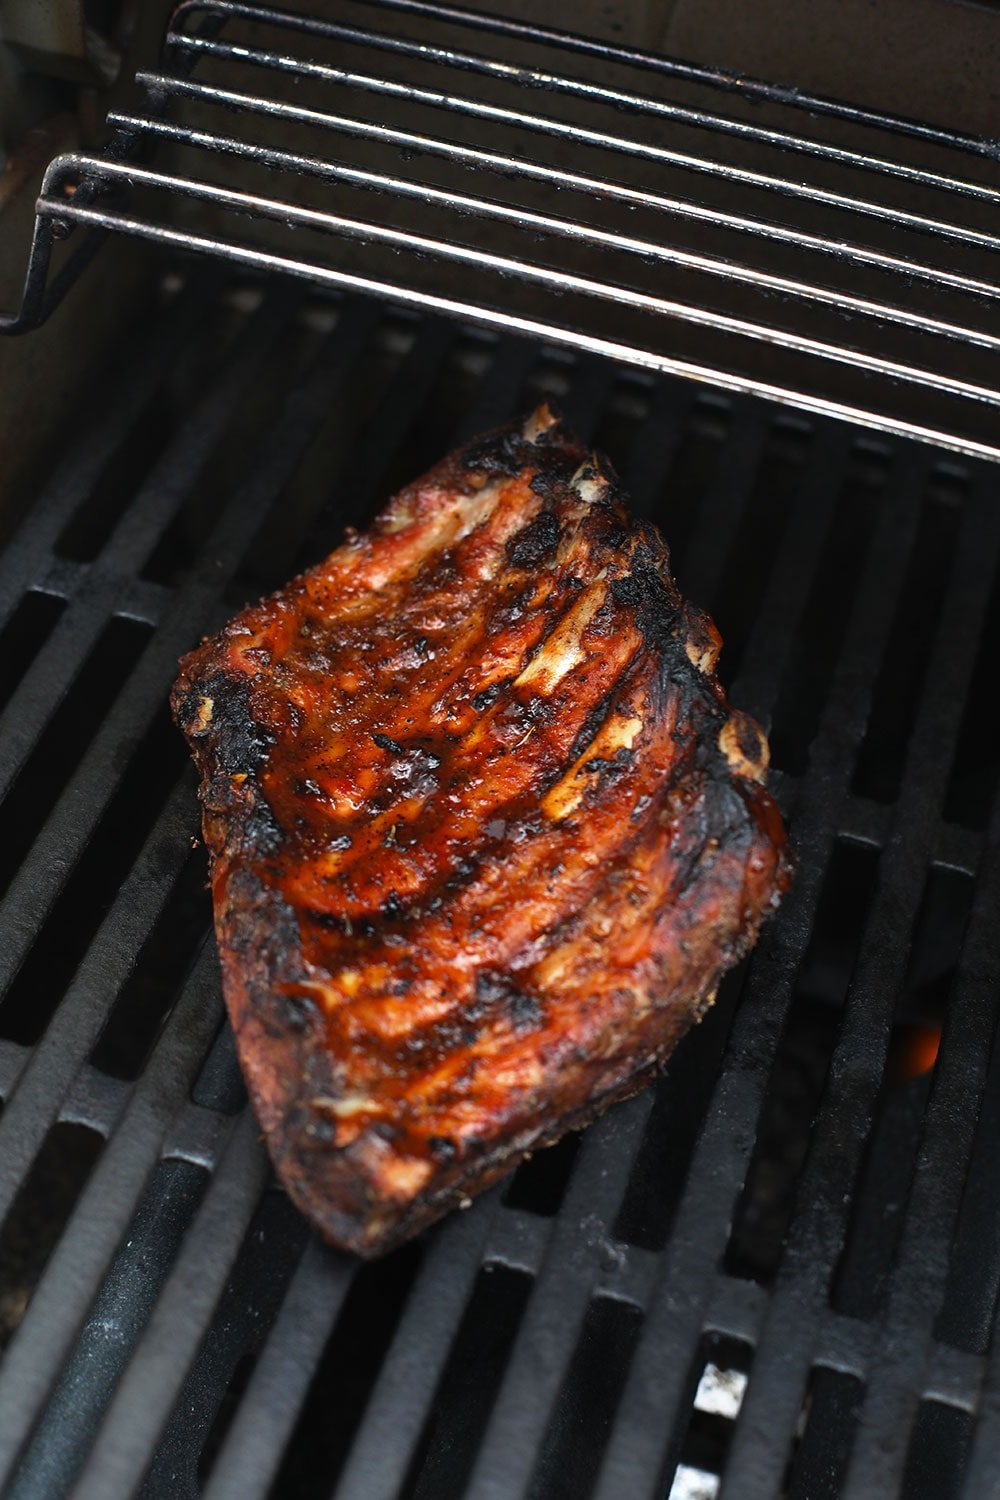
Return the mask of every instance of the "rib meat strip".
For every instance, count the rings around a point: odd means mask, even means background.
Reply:
[[[509,1171],[521,1158],[642,1087],[712,1001],[721,975],[747,951],[790,878],[783,826],[763,780],[768,748],[758,725],[730,707],[713,673],[721,641],[711,621],[680,598],[659,532],[628,514],[615,474],[542,407],[525,422],[474,441],[397,494],[370,527],[268,599],[245,610],[183,660],[171,704],[198,764],[225,996],[249,1090],[281,1182],[330,1241],[369,1256],[383,1252]]]

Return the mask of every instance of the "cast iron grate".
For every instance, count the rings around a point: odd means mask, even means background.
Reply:
[[[1000,388],[996,210],[1000,199],[995,143],[664,58],[429,0],[342,0],[328,17],[237,0],[182,0],[168,26],[161,64],[137,74],[134,103],[108,117],[114,132],[106,154],[61,156],[45,174],[23,308],[0,325],[18,332],[40,321],[73,279],[73,262],[47,287],[54,238],[90,228],[74,257],[83,262],[108,231],[300,276],[331,288],[353,288],[705,382],[996,457]]]
[[[1000,523],[996,468],[750,400],[364,299],[321,300],[283,282],[224,288],[213,278],[174,281],[94,397],[0,571],[0,625],[19,620],[2,713],[2,786],[25,833],[0,906],[0,1244],[6,1267],[0,1480],[13,1500],[110,1497],[469,1500],[716,1496],[927,1500],[994,1493],[1000,1471],[996,1123],[1000,1078],[993,1042],[1000,985],[995,739],[988,738],[977,647],[997,630]],[[615,457],[638,508],[663,524],[683,587],[719,619],[736,701],[774,726],[777,786],[790,816],[801,867],[780,915],[654,1088],[391,1259],[368,1270],[315,1244],[273,1185],[222,1022],[191,774],[164,707],[178,654],[235,607],[321,553],[389,491],[459,439],[545,396]],[[981,773],[969,785],[973,816],[952,822],[953,779],[978,724]],[[73,690],[88,672],[102,690],[99,716]],[[894,670],[905,687],[881,707],[882,681]]]

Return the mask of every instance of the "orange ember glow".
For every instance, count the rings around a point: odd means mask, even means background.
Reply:
[[[899,1029],[892,1047],[889,1070],[891,1081],[900,1082],[924,1076],[933,1068],[937,1058],[941,1037],[941,1028],[924,1025],[908,1025]]]

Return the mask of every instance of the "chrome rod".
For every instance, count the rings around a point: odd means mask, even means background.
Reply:
[[[173,94],[200,98],[207,103],[287,119],[397,145],[406,150],[428,152],[510,176],[512,172],[566,188],[681,217],[800,247],[808,250],[990,298],[1000,296],[1000,285],[955,273],[928,264],[748,216],[734,214],[699,203],[521,158],[515,162],[508,156],[437,137],[193,81],[141,70],[135,77],[154,95]]]
[[[177,126],[149,117],[115,113],[108,118],[119,129],[139,131],[207,150],[233,155],[284,171],[295,171],[322,179],[348,182],[363,188],[431,203],[466,214],[501,220],[520,228],[540,231],[696,271],[728,281],[821,303],[849,313],[870,317],[989,349],[1000,349],[1000,336],[918,314],[884,303],[853,296],[749,266],[602,229],[459,192],[443,190],[426,183],[289,152],[219,134]],[[121,175],[136,176],[129,170]]]
[[[377,92],[572,141],[577,144],[631,155],[795,198],[801,198],[949,238],[1000,250],[1000,237],[948,221],[906,211],[895,206],[834,191],[639,140],[592,129],[561,120],[440,91],[402,83],[274,52],[173,33],[169,40],[202,54],[367,89]]]
[[[795,134],[754,125],[748,122],[570,76],[501,61],[491,57],[386,34],[370,28],[324,21],[321,28],[324,36],[438,64],[507,80],[522,86],[578,96],[617,109],[653,114],[698,128],[707,129],[856,168],[917,181],[926,186],[1000,203],[1000,191],[966,179],[957,178],[886,158],[861,153]],[[257,21],[277,20],[278,24],[294,24],[295,19],[284,12],[230,5],[225,8]],[[201,46],[203,38],[172,30],[168,34],[168,44]]]
[[[231,189],[134,167],[127,168],[130,180],[246,212],[257,213],[281,222],[292,222],[413,251],[540,284],[561,292],[570,291],[699,326],[729,333],[796,352],[811,355],[991,405],[1000,405],[1000,391],[838,345],[680,302],[482,250],[402,230]],[[50,203],[44,196],[37,204],[41,215],[66,221],[92,222],[88,211],[64,200]],[[97,158],[65,157],[60,162],[76,161],[75,170],[99,172],[103,163]]]
[[[973,456],[1000,459],[1000,447],[929,426],[745,376],[726,369],[712,367],[586,333],[576,329],[330,267],[320,266],[271,252],[103,210],[84,207],[72,210],[74,219],[178,248],[224,258],[256,269],[287,274],[330,286],[369,293],[400,304],[424,308],[498,329],[560,344],[654,372],[673,374],[737,394],[761,396],[803,411],[859,424],[884,433],[910,437]],[[59,216],[52,204],[52,217]]]
[[[550,45],[566,51],[595,57],[749,97],[764,99],[781,105],[902,134],[996,160],[1000,157],[1000,144],[995,140],[934,126],[913,118],[865,108],[836,99],[660,54],[624,46],[569,31],[429,0],[364,0],[368,4],[383,10],[401,11],[490,32],[495,35],[529,40],[533,45]],[[176,26],[189,15],[231,13],[264,18],[261,8],[219,0],[181,0],[172,14],[171,25]],[[325,24],[322,19],[307,15],[270,9],[265,17],[273,23],[322,36]]]

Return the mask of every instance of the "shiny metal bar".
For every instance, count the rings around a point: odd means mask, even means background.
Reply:
[[[541,284],[559,292],[572,291],[640,310],[826,359],[1000,407],[1000,391],[839,345],[677,301],[472,247],[363,220],[302,207],[297,204],[134,167],[127,169],[131,182],[175,192],[196,199],[286,223],[340,233],[353,238],[379,242]],[[106,223],[103,217],[92,217],[91,210],[61,203],[57,208],[40,199],[39,213],[70,222]],[[77,158],[76,169],[100,171],[101,161]]]
[[[916,261],[746,216],[733,214],[698,203],[525,159],[516,162],[518,175],[625,203],[632,207],[648,208],[762,238],[796,245],[811,251],[990,298],[1000,297],[1000,286]],[[141,71],[135,76],[152,94],[195,98],[210,104],[281,118],[396,145],[406,150],[430,153],[509,175],[513,166],[509,157],[455,141],[284,102],[154,72]],[[142,116],[142,129],[197,144],[205,134]],[[108,121],[121,129],[138,129],[139,117],[112,112]],[[371,78],[371,86],[378,87],[385,81]]]
[[[376,83],[378,92],[401,96],[412,102],[425,103],[570,140],[576,144],[621,152],[792,197],[801,198],[938,235],[996,249],[1000,247],[1000,237],[934,217],[908,212],[895,206],[801,183],[787,178],[656,145],[638,139],[595,130],[561,120],[408,84],[401,84],[282,54],[170,32],[167,43],[201,53],[340,83]],[[415,46],[409,50],[423,56],[423,50]]]
[[[902,134],[994,159],[1000,156],[999,143],[966,133],[951,131],[911,118],[864,108],[832,98],[650,52],[534,23],[429,0],[366,0],[377,9],[414,14],[491,33],[498,36],[525,39],[536,45],[551,45],[568,52],[619,62],[660,74],[801,109]],[[173,24],[181,23],[187,14],[245,12],[247,8],[204,0],[182,0],[173,13]],[[281,12],[284,24],[309,32],[324,24],[312,17]]]
[[[173,247],[219,257],[260,270],[282,273],[324,285],[366,292],[403,305],[422,307],[492,327],[572,347],[644,369],[673,374],[731,392],[767,397],[796,409],[858,423],[878,431],[905,436],[975,456],[1000,458],[1000,443],[985,442],[876,411],[662,353],[544,321],[354,273],[139,219],[133,216],[84,207],[70,209],[70,218]],[[60,211],[42,201],[38,211],[56,217]],[[996,394],[987,393],[994,404]]]
[[[558,73],[505,62],[483,55],[384,34],[368,28],[323,21],[321,35],[439,64],[509,80],[523,86],[582,97],[610,107],[656,115],[660,117],[855,168],[916,181],[928,186],[992,202],[1000,202],[1000,192],[983,184],[942,174],[887,158],[861,153],[792,133],[751,124],[731,116],[725,116]],[[294,25],[297,19],[283,12],[242,6],[226,6],[228,12],[246,15],[257,21],[275,19],[278,25]],[[167,44],[200,48],[208,40],[170,29]]]
[[[247,159],[282,170],[289,170],[433,204],[465,214],[500,220],[520,228],[544,232],[700,272],[722,279],[822,303],[855,315],[867,316],[989,349],[1000,349],[1000,338],[983,331],[910,312],[889,304],[844,294],[797,279],[775,275],[747,265],[682,250],[669,245],[601,229],[560,217],[539,213],[468,194],[439,189],[421,181],[362,169],[275,149],[211,132],[191,130],[148,117],[117,113],[111,117],[116,126]],[[314,211],[303,211],[303,222],[319,228]],[[125,168],[111,174],[137,180],[134,169]]]

